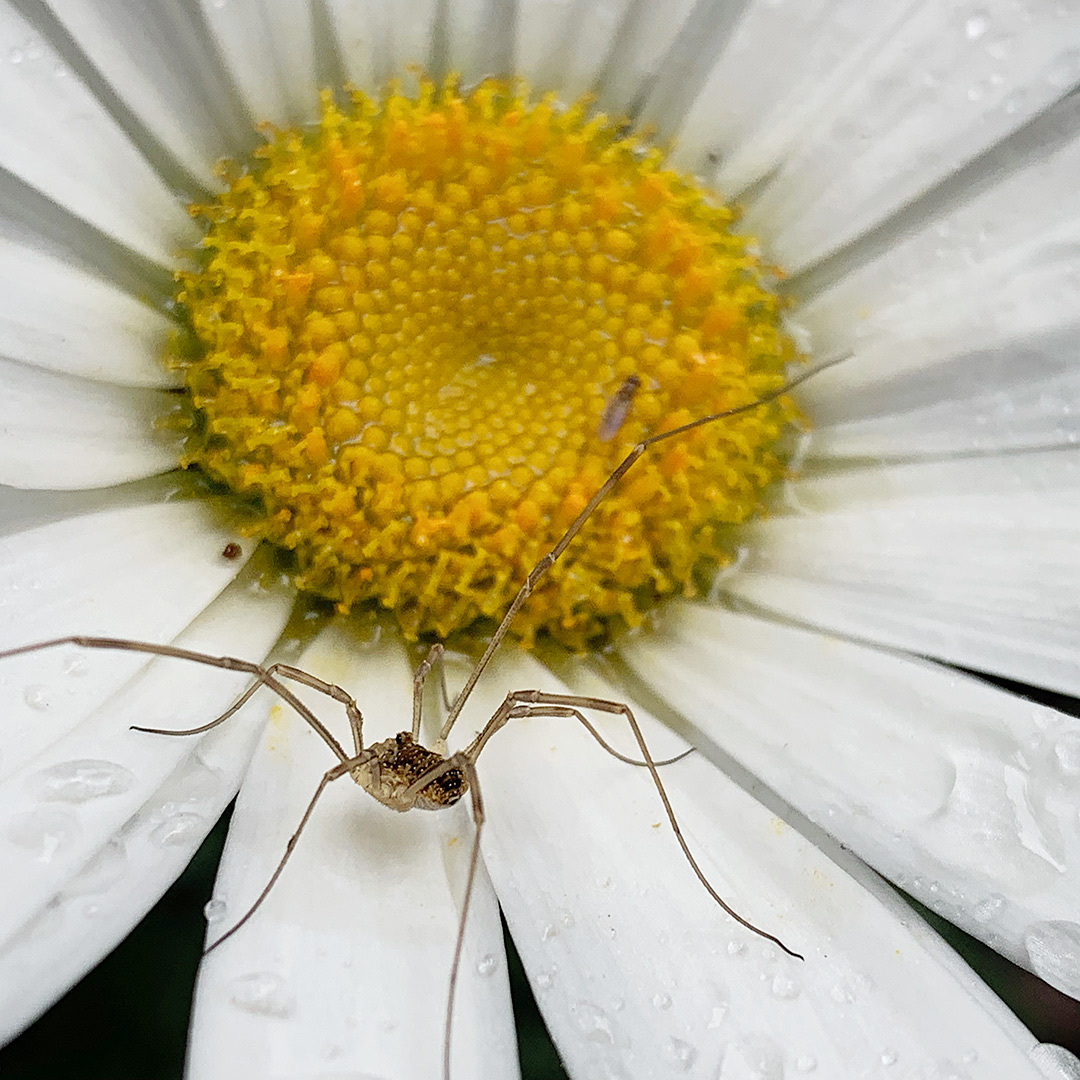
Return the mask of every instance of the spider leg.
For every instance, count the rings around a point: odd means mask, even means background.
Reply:
[[[691,851],[682,831],[658,771],[658,764],[652,756],[633,712],[625,703],[587,696],[547,693],[534,690],[510,692],[481,732],[464,753],[475,761],[489,739],[511,719],[543,716],[576,718],[599,741],[604,742],[581,711],[585,709],[623,716],[630,726],[674,834],[683,854],[697,878],[713,900],[733,919],[759,936],[773,943],[790,956],[802,960],[803,956],[789,948],[777,937],[751,923],[732,908],[719,894],[710,882]]]
[[[274,669],[340,700],[333,692],[340,689],[285,665],[265,667],[250,661],[230,656],[216,656],[175,646],[109,637],[71,635],[0,651],[0,660],[63,645],[74,645],[85,648],[132,652],[183,660],[219,669],[242,672],[252,676],[256,680],[225,713],[208,724],[181,731],[133,726],[133,730],[166,735],[199,734],[212,728],[232,715],[260,685],[265,685],[296,711],[323,740],[342,763],[350,759],[338,741],[309,708],[275,677]],[[353,732],[358,738],[359,726],[358,722]],[[359,710],[352,704],[359,722]]]
[[[365,752],[353,758],[347,759],[335,765],[324,773],[301,818],[299,823],[287,842],[285,851],[268,881],[254,902],[234,925],[206,948],[203,955],[207,955],[236,933],[251,918],[267,897],[283,871],[322,794],[330,783],[346,775],[353,769],[369,760],[370,755]]]

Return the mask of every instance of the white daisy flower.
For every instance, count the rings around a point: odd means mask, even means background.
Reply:
[[[498,911],[502,908],[570,1077],[1077,1077],[1080,1061],[1039,1043],[883,878],[1067,994],[1080,998],[1080,722],[958,668],[1076,696],[1080,691],[1078,376],[1080,196],[1080,15],[1073,5],[805,3],[617,0],[592,4],[213,0],[197,4],[6,0],[0,8],[0,549],[0,648],[80,632],[157,642],[262,661],[304,635],[291,587],[265,587],[272,559],[177,471],[179,444],[154,425],[176,405],[179,378],[159,362],[176,325],[164,308],[178,254],[200,240],[184,204],[220,187],[213,166],[258,144],[253,120],[285,127],[317,119],[320,88],[350,83],[372,92],[417,68],[472,84],[494,71],[571,101],[583,94],[672,144],[671,163],[745,205],[744,227],[786,272],[804,347],[818,357],[851,356],[799,392],[814,431],[781,506],[740,534],[740,557],[706,600],[669,602],[648,631],[619,638],[601,660],[508,648],[479,684],[462,724],[464,742],[511,688],[564,689],[631,703],[658,758],[689,742],[699,751],[662,771],[683,831],[713,884],[742,913],[805,955],[801,963],[727,918],[699,886],[672,837],[648,774],[611,758],[572,720],[511,722],[479,760],[487,818],[454,1018],[452,1077],[515,1077],[518,1068]],[[9,1040],[113,949],[177,876],[238,789],[240,793],[208,919],[213,940],[263,888],[331,757],[317,733],[258,698],[202,737],[148,736],[129,727],[190,728],[225,710],[245,680],[146,655],[61,648],[5,659],[0,674],[0,1020]],[[434,1077],[442,1067],[443,1010],[472,829],[466,805],[444,814],[394,816],[347,784],[332,784],[265,905],[200,971],[189,1045],[189,1076]],[[295,662],[357,696],[369,743],[409,726],[413,662],[398,635],[366,636],[343,620],[318,632]],[[616,717],[600,729],[621,747],[633,748]],[[319,715],[344,735],[345,718],[318,700]]]

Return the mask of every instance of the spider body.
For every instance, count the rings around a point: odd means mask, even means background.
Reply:
[[[379,802],[395,811],[404,812],[412,809],[439,810],[457,803],[468,790],[469,786],[463,771],[441,755],[424,747],[414,740],[410,732],[405,731],[372,745],[367,749],[368,759],[349,770],[349,774],[355,782]],[[446,764],[445,771],[438,772],[439,766]]]

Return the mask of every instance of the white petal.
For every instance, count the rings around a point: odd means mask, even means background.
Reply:
[[[744,535],[749,557],[721,583],[725,592],[812,626],[1074,694],[1080,689],[1080,604],[1080,576],[1076,540],[1080,522],[1080,455],[1072,449],[1036,453],[856,469],[829,476],[806,477],[790,488],[790,500],[807,512],[779,515],[752,525]]]
[[[198,0],[207,24],[251,115],[259,122],[268,122],[281,126],[312,122],[318,118],[318,92],[312,10],[309,0],[229,0],[225,4],[213,0]]]
[[[180,379],[161,362],[170,335],[178,330],[166,316],[109,284],[69,263],[16,243],[0,240],[0,356],[43,368],[97,380],[133,386],[167,387],[178,385]]]
[[[1045,947],[1052,937],[1080,942],[1076,898],[1080,893],[1080,721],[932,664],[723,609],[683,604],[668,613],[662,632],[626,640],[622,653],[634,670],[664,701],[796,807],[895,883],[959,926],[1068,993],[1080,996],[1080,955],[1070,970],[1068,957]]]
[[[0,912],[0,1039],[10,1038],[58,998],[127,933],[176,878],[233,795],[266,709],[247,709],[207,736],[172,738],[128,731],[129,723],[181,728],[201,724],[223,711],[249,680],[243,674],[220,672],[213,676],[180,661],[158,659],[75,728],[54,741],[22,769],[6,776],[0,791],[5,844],[0,847],[0,873],[20,888],[4,891]],[[220,654],[242,653],[262,658],[282,629],[292,604],[288,593],[251,592],[251,576],[224,593],[175,643],[183,647]],[[107,662],[118,654],[98,653]]]
[[[446,992],[473,827],[464,805],[448,813],[394,815],[344,780],[329,786],[281,878],[251,921],[203,963],[197,988],[189,1061],[191,1080],[242,1075],[300,1076],[327,1070],[337,1074],[429,1079],[440,1074]],[[323,772],[336,761],[317,734],[277,707],[240,794],[215,892],[229,912],[210,937],[240,916],[269,879]],[[485,875],[474,894],[453,1029],[453,1077],[514,1077],[517,1066],[498,913]],[[410,718],[412,676],[403,649],[396,644],[368,647],[338,630],[322,636],[300,662],[304,668],[356,691],[368,722],[367,742],[388,736]],[[318,695],[301,694],[345,738],[344,712]]]
[[[1026,1056],[1035,1042],[994,995],[875,877],[856,864],[838,866],[697,754],[660,770],[686,838],[712,881],[737,910],[807,955],[801,963],[732,922],[698,885],[671,833],[648,773],[608,757],[573,719],[513,721],[492,740],[478,764],[488,816],[484,839],[485,858],[550,1029],[572,1075],[741,1077],[817,1068],[823,1077],[889,1077],[888,1061],[896,1060],[905,1076],[931,1075],[936,1062],[964,1068],[969,1079],[1040,1075]],[[498,671],[499,683],[557,690],[559,684],[529,659],[516,655]],[[632,752],[623,721],[599,725],[621,750]],[[476,712],[494,707],[500,696],[492,681],[482,683]],[[593,677],[574,687],[610,698],[614,691]],[[645,721],[650,741],[657,725]]]
[[[599,103],[605,110],[617,115],[625,114],[641,106],[647,93],[659,85],[663,92],[679,79],[678,67],[670,63],[668,54],[684,25],[696,8],[704,12],[706,6],[696,4],[694,0],[668,0],[664,4],[634,3],[627,12],[618,33],[604,57],[604,66],[596,86]]]
[[[155,428],[156,423],[176,407],[170,396],[158,390],[110,385],[41,370],[18,363],[0,360],[0,482],[18,487],[59,488],[102,487],[174,469],[180,454],[180,437]]]
[[[797,318],[820,355],[853,353],[852,359],[807,384],[801,397],[816,426],[813,455],[897,457],[1069,444],[1080,438],[1074,411],[1079,396],[1080,310],[1076,302],[1080,241],[1080,194],[1074,179],[1080,169],[1080,140],[1034,162],[889,247],[881,255],[820,292],[800,308]]]
[[[114,508],[35,528],[0,539],[0,641],[5,649],[71,634],[119,636],[152,641],[170,641],[230,582],[246,560],[222,558],[223,544],[233,539],[211,502],[178,502]],[[120,653],[91,664],[75,650],[59,649],[0,660],[5,724],[0,773],[5,775],[23,766],[55,740],[77,726],[146,663],[146,658]]]
[[[620,30],[629,30],[635,18],[642,16],[643,8],[629,0],[613,0],[602,4],[537,2],[521,5],[517,26],[515,57],[515,70],[539,90],[556,90],[562,100],[569,102],[590,90],[602,72]],[[674,33],[677,24],[668,8],[675,5],[664,5]]]
[[[720,184],[740,187],[777,165],[747,211],[747,227],[771,237],[771,253],[793,271],[831,252],[1013,132],[1069,91],[1080,74],[1080,19],[1074,9],[1029,11],[1002,0],[992,0],[975,13],[965,4],[926,0],[907,9],[902,24],[886,28],[873,55],[865,58],[858,73],[835,97],[819,104],[813,120],[778,164],[748,149],[721,172]]]
[[[862,0],[808,0],[791,7],[758,1],[749,4],[727,48],[719,55],[703,89],[681,126],[672,159],[682,168],[697,170],[710,153],[721,159],[721,175],[726,191],[740,191],[780,162],[829,101],[863,75],[869,59],[880,46],[882,36],[892,31],[904,11],[892,5],[865,4]]]
[[[177,200],[79,78],[21,17],[5,6],[0,8],[0,97],[4,104],[4,116],[0,131],[0,165],[108,235],[150,259],[169,265],[177,248],[192,245],[198,233]]]
[[[217,186],[212,169],[220,158],[233,157],[250,143],[255,133],[210,41],[196,8],[167,2],[143,4],[136,19],[122,0],[109,0],[96,4],[74,4],[51,0],[49,7],[122,100],[187,171],[207,186]]]

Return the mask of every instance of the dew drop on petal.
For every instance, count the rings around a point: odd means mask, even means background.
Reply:
[[[171,846],[184,844],[196,838],[204,823],[203,816],[188,812],[176,812],[171,814],[155,826],[151,834],[151,841],[159,846]]]
[[[31,684],[26,686],[23,692],[23,699],[26,705],[36,711],[44,712],[50,708],[52,701],[52,695],[48,688],[41,684]]]
[[[885,1048],[880,1055],[880,1061],[883,1066],[888,1067],[897,1063],[898,1055],[896,1051],[890,1048]]]
[[[217,899],[212,899],[204,905],[203,911],[204,917],[208,924],[219,922],[224,919],[227,912],[227,906],[224,900]]]
[[[614,1036],[610,1019],[605,1011],[593,1004],[579,1000],[573,1007],[572,1012],[577,1028],[589,1041],[610,1045],[614,1043]]]
[[[653,996],[652,1001],[653,1006],[659,1010],[666,1010],[671,1008],[672,1004],[672,999],[669,993],[663,992],[659,992]]]
[[[745,943],[732,939],[727,946],[727,951],[730,956],[738,956],[743,955],[746,951],[746,947]]]
[[[123,794],[132,788],[136,781],[135,774],[122,765],[104,760],[84,759],[60,763],[41,771],[30,781],[39,797],[53,801],[81,803],[98,798]]]
[[[1070,921],[1057,920],[1036,923],[1030,927],[1024,937],[1024,944],[1034,972],[1045,981],[1073,997],[1080,997],[1080,925]]]
[[[536,986],[539,991],[544,992],[549,991],[554,984],[557,970],[553,968],[548,971],[539,973],[536,977]]]
[[[541,930],[541,941],[546,942],[552,940],[558,935],[558,929],[553,923],[546,923]]]
[[[800,986],[797,981],[789,977],[781,975],[777,975],[772,979],[771,986],[771,992],[774,997],[783,1000],[792,1000],[799,996]]]
[[[803,1073],[809,1073],[814,1071],[817,1066],[817,1059],[811,1055],[800,1055],[795,1062],[795,1067],[798,1072]]]
[[[295,1004],[293,997],[287,992],[286,983],[280,976],[267,972],[258,972],[234,978],[230,984],[230,1001],[240,1009],[254,1014],[278,1018],[287,1018],[293,1011]]]
[[[41,807],[35,810],[22,812],[13,816],[6,825],[5,834],[14,845],[30,853],[34,859],[47,863],[73,843],[79,834],[80,826],[72,811],[55,807]]]
[[[697,1057],[697,1051],[693,1045],[679,1038],[670,1037],[664,1047],[664,1055],[667,1059],[678,1071],[687,1072],[693,1065]]]
[[[495,956],[489,953],[480,958],[476,966],[477,973],[482,976],[489,976],[493,974],[497,968],[497,960]]]
[[[1058,767],[1061,773],[1069,777],[1080,776],[1080,731],[1068,731],[1055,742],[1054,751]]]
[[[970,14],[965,22],[965,35],[970,40],[977,40],[985,35],[989,28],[990,22],[988,14],[984,9],[977,9]]]
[[[973,915],[976,921],[984,923],[989,922],[998,915],[1004,906],[1005,902],[1004,898],[1001,894],[993,893],[978,902],[973,909]]]
[[[714,1006],[711,1011],[707,1026],[708,1030],[716,1030],[722,1026],[727,1016],[729,1009],[727,1002]]]

